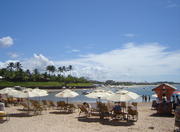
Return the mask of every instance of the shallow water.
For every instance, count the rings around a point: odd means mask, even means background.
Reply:
[[[157,86],[148,85],[144,86],[132,86],[134,87],[123,88],[124,90],[128,90],[136,93],[140,95],[140,98],[137,99],[132,101],[141,102],[142,100],[141,96],[144,95],[150,95],[151,97],[151,101],[152,99],[156,99],[151,96],[154,94],[155,93],[151,90]],[[74,102],[95,102],[96,100],[97,99],[88,98],[82,93],[86,92],[90,92],[94,90],[92,89],[75,89],[77,90],[73,90],[78,93],[79,93],[79,96],[78,96],[74,98],[70,98],[67,100]],[[56,93],[57,95],[58,91],[54,92],[50,92],[48,96],[43,97],[39,97],[33,98],[31,99],[40,100],[51,100],[57,102],[57,101],[61,101],[61,100],[65,101],[68,99],[64,98],[60,98],[56,97],[55,96]],[[106,87],[107,88],[102,88],[106,90],[110,90],[114,92],[115,92],[121,88],[114,88],[116,87],[112,88]],[[180,91],[180,85],[174,85],[177,89],[177,91]],[[103,100],[101,101],[106,101],[104,100]]]

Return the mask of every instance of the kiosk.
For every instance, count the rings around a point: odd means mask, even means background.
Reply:
[[[157,112],[160,114],[172,114],[172,106],[171,97],[173,93],[176,89],[174,86],[167,84],[162,84],[152,90],[157,94],[158,101],[157,104]]]

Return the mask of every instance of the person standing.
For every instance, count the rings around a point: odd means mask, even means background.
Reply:
[[[144,102],[144,95],[142,95],[142,102]]]
[[[145,102],[147,102],[147,95],[145,95],[145,96],[144,99],[145,97]]]
[[[150,94],[148,97],[148,102],[150,102],[151,98]]]

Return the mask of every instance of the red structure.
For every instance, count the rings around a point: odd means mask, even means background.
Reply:
[[[156,93],[159,100],[157,107],[157,112],[161,114],[171,114],[172,110],[172,108],[171,97],[173,93],[176,89],[174,86],[167,84],[162,84],[157,87],[152,90],[156,92],[154,93]]]

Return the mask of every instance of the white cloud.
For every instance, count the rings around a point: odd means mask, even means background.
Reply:
[[[80,52],[80,50],[76,49],[74,49],[70,51],[74,52]]]
[[[93,79],[105,80],[109,79],[129,81],[154,81],[166,79],[168,75],[170,77],[169,78],[173,80],[174,79],[172,75],[176,75],[180,74],[180,60],[179,62],[180,55],[180,51],[172,52],[168,52],[166,47],[159,45],[161,44],[155,43],[149,43],[141,45],[139,45],[132,43],[126,43],[123,49],[118,49],[107,52],[100,54],[93,54],[87,55],[82,58],[69,61],[57,62],[55,63],[58,64],[63,64],[67,65],[70,64],[74,66],[75,66],[76,75],[77,73],[83,76],[86,76]],[[176,82],[179,79],[177,78]]]
[[[32,58],[28,59],[25,60],[21,62],[23,66],[24,69],[28,69],[33,70],[36,68],[40,71],[45,71],[46,67],[49,65],[54,65],[53,61],[51,61],[43,55],[42,54],[36,55],[38,54],[34,54]]]
[[[180,51],[168,51],[168,48],[161,45],[157,43],[148,43],[144,44],[126,43],[123,48],[117,49],[107,52],[99,54],[93,54],[85,55],[77,59],[70,60],[64,61],[52,61],[47,58],[41,54],[39,55],[34,54],[32,58],[22,61],[23,68],[33,69],[37,68],[42,71],[46,68],[47,65],[63,66],[72,65],[73,69],[72,74],[76,76],[83,76],[87,77],[91,79],[100,80],[106,80],[110,79],[122,81],[161,81],[165,80],[170,81],[180,81],[180,60],[179,62],[180,55]]]
[[[178,7],[178,5],[174,3],[170,4],[166,7],[168,8],[171,8]]]
[[[9,52],[8,55],[9,56],[14,59],[14,58],[18,58],[19,56],[20,55],[14,52]]]
[[[128,33],[123,35],[125,37],[131,38],[136,36],[136,35],[132,33]]]
[[[9,47],[13,45],[14,44],[13,40],[14,39],[9,36],[6,37],[4,37],[0,38],[0,47]]]
[[[0,68],[3,68],[7,67],[10,62],[16,63],[17,62],[21,62],[18,60],[8,60],[4,62],[0,62]]]
[[[167,4],[166,8],[174,8],[179,6],[180,5],[176,4],[174,0],[169,0],[167,1],[168,5]]]
[[[32,58],[30,58],[23,60],[9,60],[4,62],[0,62],[0,68],[7,67],[7,65],[11,62],[15,62],[13,63],[18,62],[20,62],[21,63],[23,67],[21,68],[25,69],[28,69],[32,71],[33,70],[37,68],[40,72],[44,72],[45,71],[47,66],[50,65],[54,65],[54,62],[48,59],[48,58],[41,54],[37,55],[38,54],[34,54]]]

